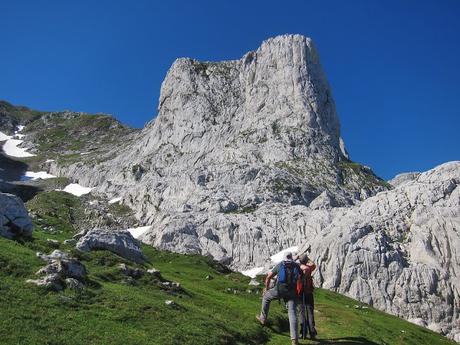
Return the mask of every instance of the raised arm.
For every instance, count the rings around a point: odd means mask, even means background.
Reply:
[[[270,282],[270,281],[276,274],[271,271],[267,274],[264,284],[263,294],[264,293],[268,290]]]

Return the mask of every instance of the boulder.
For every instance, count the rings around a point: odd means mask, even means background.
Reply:
[[[127,231],[92,230],[91,230],[78,240],[76,247],[79,251],[87,252],[91,250],[108,250],[124,258],[137,263],[144,263],[146,260],[142,252],[138,241]]]
[[[65,286],[76,285],[75,281],[79,281],[79,286],[82,286],[87,274],[85,266],[77,260],[71,257],[68,253],[58,250],[54,250],[51,254],[47,255],[43,253],[37,252],[37,257],[47,262],[48,264],[40,269],[36,274],[39,275],[45,275],[42,279],[34,280],[29,279],[27,282],[42,286],[52,290],[58,291],[62,290]],[[66,279],[72,279],[69,281]]]
[[[55,273],[51,274],[47,274],[44,278],[35,280],[29,279],[25,281],[29,283],[52,290],[57,291],[63,290],[63,287],[62,280],[59,274]]]
[[[0,236],[2,236],[11,239],[15,237],[32,237],[33,224],[21,199],[14,195],[5,193],[0,193]]]
[[[140,269],[131,267],[123,263],[120,263],[118,267],[123,274],[131,277],[136,279],[139,278],[144,275],[144,271]]]
[[[147,272],[149,274],[156,276],[160,276],[161,272],[160,274],[160,271],[154,268],[150,268],[152,269],[148,269]]]
[[[67,278],[66,277],[65,282],[66,287],[72,290],[78,291],[82,291],[84,289],[84,285],[78,280],[74,278]]]
[[[70,258],[70,254],[66,252],[64,252],[60,250],[54,250],[51,254],[47,255],[43,253],[39,252],[36,253],[37,257],[41,259],[42,260],[47,261],[50,263],[57,260],[69,259]]]

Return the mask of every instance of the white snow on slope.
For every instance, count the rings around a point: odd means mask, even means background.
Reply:
[[[152,227],[150,226],[142,226],[144,227],[131,228],[127,229],[128,233],[129,231],[133,237],[137,239],[144,233]]]
[[[0,131],[0,141],[3,141],[11,139],[12,137],[7,135],[4,133]]]
[[[294,246],[283,250],[278,253],[271,256],[271,259],[272,263],[276,263],[275,264],[280,262],[283,261],[284,257],[287,252],[296,253],[297,253],[298,249],[298,246]]]
[[[55,178],[56,176],[46,173],[48,172],[43,171],[37,172],[27,171],[26,170],[25,175],[21,176],[20,180],[23,181],[31,180],[44,179]]]
[[[249,277],[254,278],[264,270],[264,267],[254,267],[256,268],[248,269],[250,270],[241,271],[242,274]]]
[[[8,139],[3,146],[3,150],[8,156],[15,157],[31,157],[36,155],[27,152],[27,149],[18,147],[23,141],[23,140],[12,139]]]
[[[118,198],[114,198],[108,201],[109,205],[110,204],[116,203],[121,201],[123,199],[120,197],[116,197]]]
[[[72,194],[76,196],[81,196],[90,193],[93,188],[85,187],[75,183],[74,183],[66,186],[62,191]]]
[[[12,138],[17,137],[21,138],[25,135],[17,134],[23,130],[24,126],[18,126],[18,127],[13,136],[13,137],[7,135],[1,132],[0,133],[0,140],[2,141],[6,140],[3,146],[3,150],[6,155],[13,157],[31,157],[36,155],[27,152],[27,149],[18,147],[24,140],[14,139]]]
[[[298,250],[298,246],[292,246],[294,247],[287,248],[275,254],[270,257],[272,265],[273,265],[277,264],[283,260],[286,253],[290,252],[294,255],[296,254]],[[264,270],[264,267],[256,267],[251,269],[250,269],[240,272],[244,275],[254,278]]]

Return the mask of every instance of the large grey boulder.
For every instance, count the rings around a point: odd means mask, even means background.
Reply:
[[[81,251],[100,250],[108,250],[122,257],[137,263],[141,263],[145,262],[145,258],[142,252],[138,241],[127,231],[89,230],[84,236],[80,238],[76,245],[76,248]]]
[[[31,237],[33,230],[33,224],[21,199],[14,195],[5,193],[0,193],[0,236],[2,236],[11,239],[15,237]]]

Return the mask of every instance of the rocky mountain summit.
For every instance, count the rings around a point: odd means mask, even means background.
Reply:
[[[270,209],[273,205],[286,206],[302,206],[326,204],[331,206],[350,205],[391,187],[373,174],[370,169],[350,161],[344,147],[334,103],[316,51],[311,40],[299,35],[284,35],[265,41],[258,50],[247,54],[239,60],[220,62],[202,62],[183,58],[175,61],[162,84],[158,117],[145,127],[132,144],[113,150],[114,158],[93,166],[78,163],[64,167],[58,164],[51,165],[53,173],[72,177],[82,184],[113,197],[122,197],[123,203],[135,209],[137,218],[145,223],[155,225],[143,239],[160,247],[183,252],[192,252],[213,256],[239,268],[263,259],[294,239],[294,234],[276,227],[260,230],[244,228],[245,221],[252,218],[257,210]],[[255,242],[254,249],[248,252],[246,235]],[[243,235],[235,237],[239,226]],[[270,249],[268,243],[277,243]]]

